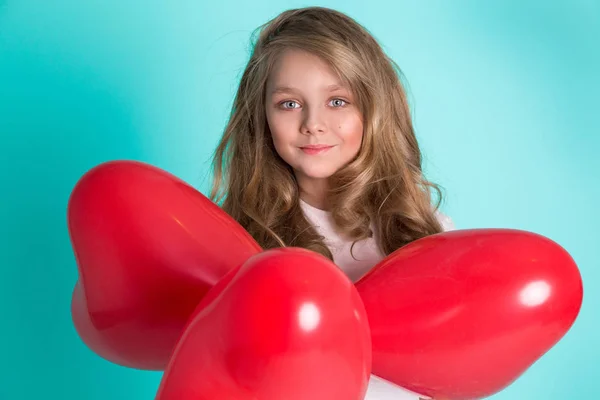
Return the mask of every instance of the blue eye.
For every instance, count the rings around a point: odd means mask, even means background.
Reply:
[[[331,101],[337,101],[345,103],[347,103],[345,100],[341,99],[337,98],[339,99],[334,99]],[[340,107],[343,107],[343,105],[340,105]]]
[[[290,100],[288,100],[280,103],[279,104],[285,109],[292,109],[299,108],[298,102]],[[339,98],[336,98],[331,100],[330,105],[332,101],[333,102],[338,102],[337,104],[332,107],[336,108],[340,108],[346,105],[347,105],[347,101]],[[285,106],[287,103],[287,105],[291,104],[295,104],[298,106],[294,107],[295,106],[289,107]]]
[[[282,105],[292,103],[298,104],[294,101],[285,101],[280,104]],[[288,107],[284,107],[284,109],[289,109]],[[295,107],[290,107],[293,108],[297,108]]]

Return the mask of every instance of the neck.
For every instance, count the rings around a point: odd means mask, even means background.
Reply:
[[[313,197],[308,196],[301,193],[300,195],[300,199],[311,206],[324,211],[329,211],[328,205],[324,199]]]
[[[329,209],[327,199],[327,179],[321,180],[312,180],[309,182],[304,182],[298,179],[299,189],[299,195],[302,200],[311,206],[326,211]]]

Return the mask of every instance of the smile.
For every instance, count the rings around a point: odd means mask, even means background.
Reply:
[[[320,154],[326,152],[335,146],[323,146],[321,147],[300,147],[301,150],[307,154],[313,155]]]

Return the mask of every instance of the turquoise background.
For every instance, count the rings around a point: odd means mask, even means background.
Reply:
[[[201,1],[32,1],[0,0],[0,268],[1,362],[0,399],[152,399],[162,374],[129,369],[106,362],[85,347],[75,332],[69,314],[70,297],[77,275],[66,227],[66,203],[72,187],[84,172],[102,161],[125,158],[146,161],[169,171],[205,191],[210,154],[225,124],[236,85],[246,61],[251,30],[285,9],[313,4],[294,1],[219,1],[211,4]],[[347,1],[319,2],[348,13],[369,29],[404,70],[429,176],[447,189],[448,197],[444,209],[459,227],[514,227],[541,233],[564,245],[580,266],[585,286],[585,300],[579,319],[564,339],[513,385],[492,398],[496,400],[594,398],[599,375],[600,275],[597,255],[600,221],[596,207],[600,193],[600,125],[598,121],[600,10],[599,1],[555,1],[447,2]]]

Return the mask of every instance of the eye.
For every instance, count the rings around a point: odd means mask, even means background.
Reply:
[[[288,100],[289,101],[284,101],[280,103],[281,107],[282,105],[284,109],[289,109],[298,108],[296,107],[287,107],[284,105],[289,104],[297,104],[297,102]]]
[[[337,102],[337,105],[334,104],[334,107],[337,108],[343,107],[343,106],[348,103],[345,100],[339,98],[333,99],[332,102]],[[344,104],[339,104],[342,103]]]

